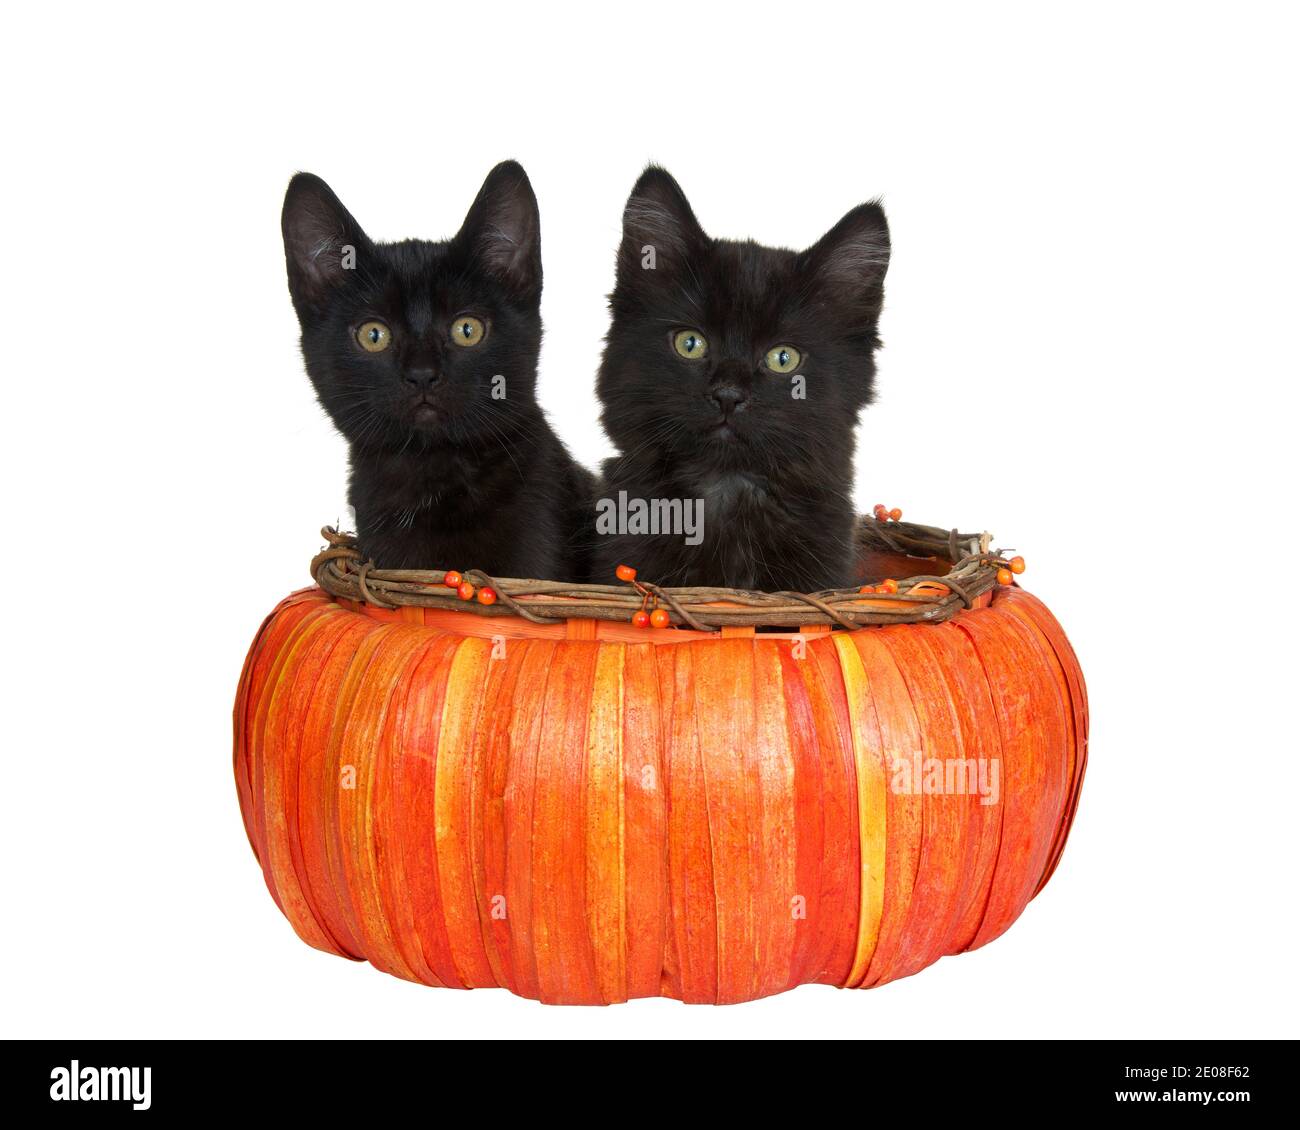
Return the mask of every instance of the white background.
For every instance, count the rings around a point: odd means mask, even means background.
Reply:
[[[793,4],[286,6],[15,9],[3,38],[5,519],[2,1026],[4,1036],[908,1037],[1297,1035],[1295,430],[1300,193],[1295,164],[1296,27],[1281,5],[851,5]],[[894,234],[877,405],[863,417],[857,499],[902,506],[912,519],[992,530],[1029,559],[1024,584],[1053,607],[1074,640],[1092,691],[1092,761],[1074,834],[1054,880],[1003,939],[869,994],[810,988],[720,1010],[652,1000],[609,1009],[550,1008],[496,991],[429,991],[307,948],[268,898],[241,828],[230,768],[230,709],[242,657],[263,614],[303,583],[322,523],[344,517],[344,449],[315,404],[298,355],[277,220],[284,186],[295,169],[322,174],[375,238],[453,233],[490,165],[508,156],[525,163],[541,203],[546,278],[541,396],[559,432],[589,465],[606,453],[592,393],[624,197],[647,159],[668,165],[711,233],[803,247],[863,198],[883,194]]]

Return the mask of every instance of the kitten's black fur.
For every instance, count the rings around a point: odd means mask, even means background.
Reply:
[[[810,591],[853,583],[855,510],[851,498],[855,422],[872,398],[879,317],[891,244],[884,212],[876,201],[855,207],[809,250],[798,252],[711,238],[704,233],[676,180],[653,165],[641,177],[627,202],[606,346],[598,382],[604,428],[623,455],[606,461],[600,492],[604,497],[704,499],[703,544],[687,546],[680,535],[626,535],[593,538],[592,579],[608,582],[619,562],[636,566],[643,578],[662,584]],[[764,367],[765,353],[779,345],[792,345],[801,352],[807,399],[792,398],[792,380]],[[673,350],[672,335],[682,329],[700,330],[710,345],[702,359],[684,359]],[[648,247],[654,247],[655,269],[645,269]]]
[[[586,571],[577,549],[590,507],[592,480],[550,428],[535,398],[542,282],[538,207],[528,179],[519,164],[507,160],[489,173],[458,234],[446,242],[373,243],[322,180],[305,172],[293,177],[286,194],[282,220],[290,292],[302,327],[302,352],[319,400],[350,445],[350,490],[361,551],[385,568],[472,568],[505,577],[576,579]],[[469,315],[488,326],[481,343],[467,348],[452,343],[452,321]],[[357,342],[358,327],[373,320],[390,327],[392,341],[383,352],[368,352]],[[504,399],[492,396],[496,376],[504,377]],[[354,248],[354,267],[348,268],[348,247]]]

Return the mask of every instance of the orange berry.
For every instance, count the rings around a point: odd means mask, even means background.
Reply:
[[[497,599],[497,593],[490,587],[484,586],[477,594],[477,598],[478,602],[484,605],[491,605],[495,603]]]
[[[463,579],[461,573],[454,570],[445,572],[443,584],[448,587],[456,588],[461,584]]]
[[[885,579],[879,587],[881,592],[892,594],[896,594],[899,590],[899,586],[897,581],[893,579]]]
[[[889,512],[883,507],[874,511],[875,520],[882,522],[888,521],[889,517]]]
[[[903,511],[899,508],[893,508],[889,513],[889,517],[896,521],[902,520]]]
[[[665,628],[669,626],[671,622],[670,616],[667,610],[660,608],[656,608],[650,615],[650,622],[652,627],[657,628]]]
[[[1020,556],[1016,556],[1010,560],[1009,565],[1011,572],[1018,575],[1024,572],[1026,567],[1024,559]]]
[[[457,587],[457,594],[460,599],[467,602],[475,597],[475,587],[470,581],[462,581]]]
[[[625,564],[619,564],[616,569],[616,575],[618,579],[627,582],[635,580],[637,573],[635,568]]]
[[[1006,568],[1000,568],[997,572],[997,582],[1001,585],[1010,585],[1013,580],[1012,571]]]
[[[877,592],[876,586],[870,585],[863,585],[858,589],[859,594],[872,594]]]
[[[650,614],[642,609],[635,612],[631,618],[632,625],[637,628],[646,628],[650,626],[651,620]]]

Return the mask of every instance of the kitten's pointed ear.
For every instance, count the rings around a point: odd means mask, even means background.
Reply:
[[[356,268],[357,256],[369,248],[370,242],[361,228],[325,182],[312,174],[303,172],[293,176],[286,193],[282,214],[282,225],[289,285],[295,307],[301,314],[319,305],[333,289],[345,281],[348,270]]]
[[[883,284],[889,263],[891,248],[888,225],[883,208],[877,200],[858,206],[845,215],[828,233],[800,256],[800,269],[831,297],[856,310],[865,318],[873,321],[879,314],[883,298]]]
[[[651,164],[642,174],[627,201],[623,216],[623,233],[618,262],[618,278],[625,281],[637,277],[644,271],[670,271],[687,262],[708,240],[679,184],[665,169]]]
[[[540,219],[537,201],[526,172],[518,162],[507,160],[494,167],[487,176],[454,241],[465,247],[472,259],[488,274],[498,279],[521,299],[536,301],[540,296],[542,285],[542,266],[540,246]]]

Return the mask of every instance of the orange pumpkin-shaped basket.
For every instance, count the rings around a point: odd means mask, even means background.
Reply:
[[[416,982],[450,988],[497,986],[549,1003],[602,1004],[655,995],[702,1003],[742,1002],[810,983],[866,988],[917,972],[942,956],[980,947],[1005,931],[1052,874],[1065,842],[1086,765],[1087,707],[1083,676],[1059,624],[1040,602],[1012,583],[990,540],[901,522],[862,523],[863,576],[904,578],[876,593],[772,594],[498,580],[466,573],[499,594],[496,604],[460,601],[439,572],[380,572],[363,563],[348,539],[335,534],[312,568],[319,586],[288,596],[263,623],[246,660],[235,707],[235,773],[245,826],[272,896],[304,942]],[[641,630],[628,622],[647,603],[668,609],[674,628]]]

